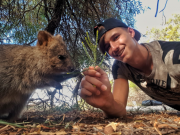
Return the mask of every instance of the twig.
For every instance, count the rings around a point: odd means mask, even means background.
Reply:
[[[63,114],[63,118],[62,121],[57,125],[61,125],[65,118],[65,114]]]
[[[1,132],[10,126],[8,125],[6,125],[6,126],[0,129],[0,133]]]
[[[163,135],[162,134],[158,128],[158,123],[159,122],[155,121],[153,127],[154,125],[155,130],[157,131],[159,135]]]

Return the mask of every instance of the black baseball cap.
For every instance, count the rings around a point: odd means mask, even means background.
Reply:
[[[94,27],[94,34],[96,38],[96,31],[97,31],[99,26],[104,26],[104,29],[101,29],[98,33],[98,44],[99,42],[99,41],[103,34],[104,34],[108,31],[114,28],[119,27],[128,28],[128,26],[126,24],[119,20],[114,18],[111,18],[107,19],[103,22],[101,22],[97,25]],[[133,37],[137,40],[135,41],[139,41],[139,40],[141,36],[140,32],[134,29],[135,33],[135,37]]]

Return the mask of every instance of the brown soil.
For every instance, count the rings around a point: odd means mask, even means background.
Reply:
[[[32,112],[24,113],[23,118],[15,122],[16,125],[9,123],[4,123],[0,120],[0,135],[31,135],[29,134],[36,135],[60,135],[64,134],[71,135],[69,134],[78,135],[90,135],[88,134],[97,135],[103,135],[107,134],[120,135],[159,135],[180,135],[180,118],[179,114],[175,113],[160,113],[152,114],[154,113],[146,114],[132,114],[128,113],[126,117],[122,118],[115,118],[111,119],[109,118],[105,118],[102,112],[78,111],[72,111],[67,113],[61,114],[58,112],[54,112],[50,114],[39,112]],[[16,127],[20,125],[24,127]]]

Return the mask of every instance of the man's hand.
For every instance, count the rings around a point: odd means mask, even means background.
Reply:
[[[104,108],[108,108],[112,103],[114,101],[113,96],[111,92],[111,87],[108,76],[107,76],[106,72],[99,67],[89,67],[89,69],[83,72],[85,76],[84,77],[81,82],[80,86],[81,90],[79,94],[87,103],[97,108],[103,109]]]

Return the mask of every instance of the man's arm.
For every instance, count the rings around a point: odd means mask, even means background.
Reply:
[[[113,95],[114,101],[113,99],[112,103],[107,106],[101,108],[105,113],[107,117],[118,117],[125,116],[126,114],[126,108],[128,96],[129,89],[128,80],[120,78],[114,81],[113,91]]]

